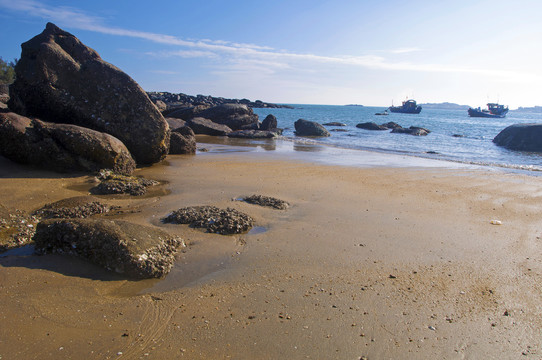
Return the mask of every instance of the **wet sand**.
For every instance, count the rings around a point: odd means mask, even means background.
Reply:
[[[178,263],[165,280],[128,281],[77,258],[56,255],[0,257],[0,359],[50,359],[57,358],[198,359],[286,359],[481,358],[540,358],[542,351],[540,344],[542,291],[542,224],[537,217],[542,207],[542,178],[446,164],[412,163],[408,166],[373,166],[379,161],[371,160],[368,166],[336,166],[308,161],[314,153],[291,153],[260,148],[247,151],[218,144],[199,144],[212,150],[195,156],[169,156],[164,163],[138,170],[136,174],[165,182],[153,195],[142,198],[115,197],[107,202],[129,208],[122,218],[159,227],[183,237],[190,247],[178,256]],[[62,198],[86,194],[92,183],[91,176],[66,176],[26,168],[0,158],[0,191],[3,205],[30,211]],[[195,205],[229,206],[252,215],[259,229],[249,234],[226,236],[207,233],[181,225],[162,224],[159,219],[177,208]],[[290,202],[288,210],[264,208],[231,199],[253,194],[271,196]],[[381,154],[381,163],[387,164],[390,158]],[[493,219],[502,221],[502,225],[491,225]]]

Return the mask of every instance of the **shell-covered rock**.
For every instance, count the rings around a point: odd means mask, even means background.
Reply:
[[[209,233],[230,234],[235,234],[247,232],[253,227],[254,222],[252,218],[248,215],[231,208],[221,209],[214,206],[195,206],[182,208],[173,212],[161,220],[165,223],[188,224],[194,227],[207,229]]]
[[[168,273],[173,265],[178,248],[184,246],[183,240],[177,237],[172,236],[160,229],[119,220],[89,219],[52,219],[39,222],[34,239],[36,253],[68,253],[84,258],[107,269],[135,278],[152,278],[161,277]]]

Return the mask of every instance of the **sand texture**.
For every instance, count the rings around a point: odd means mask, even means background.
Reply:
[[[170,156],[162,163],[135,171],[135,175],[161,182],[143,197],[113,195],[96,197],[125,211],[103,216],[154,226],[184,239],[188,247],[177,256],[177,263],[165,280],[129,281],[75,257],[57,255],[0,257],[0,359],[226,359],[532,359],[541,358],[542,300],[542,225],[540,221],[542,178],[483,169],[453,168],[365,168],[319,165],[272,156],[261,157],[259,153],[215,152],[211,151],[193,156]],[[6,207],[30,212],[64,198],[86,195],[96,183],[91,176],[65,176],[18,166],[0,157],[0,203]],[[161,219],[177,209],[193,206],[230,207],[247,214],[254,220],[254,228],[249,234],[221,235],[183,225],[162,223]],[[282,210],[235,200],[255,194],[281,199],[290,205]],[[502,225],[492,225],[491,220],[499,220]]]

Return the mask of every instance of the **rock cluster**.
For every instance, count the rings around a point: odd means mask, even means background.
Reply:
[[[173,212],[162,220],[164,223],[189,224],[193,227],[206,229],[209,233],[218,233],[223,235],[243,233],[248,231],[253,227],[254,221],[249,215],[240,212],[233,208],[221,209],[214,206],[194,206],[182,208]]]
[[[162,115],[135,81],[122,71],[101,59],[96,51],[86,46],[71,34],[62,30],[52,23],[48,23],[42,33],[21,45],[22,49],[21,57],[15,68],[16,80],[10,87],[9,109],[21,115],[35,117],[48,122],[77,125],[112,135],[122,141],[138,164],[151,164],[161,160],[167,155],[169,140],[168,126]]]
[[[159,229],[118,220],[90,219],[52,219],[39,222],[34,238],[35,248],[38,253],[67,253],[82,257],[106,268],[133,278],[146,278],[161,277],[168,273],[173,265],[178,247],[184,246],[184,242],[178,237],[174,237]]]
[[[257,100],[253,102],[247,99],[228,99],[221,97],[215,97],[202,95],[192,96],[181,93],[176,94],[167,92],[147,92],[153,102],[160,102],[169,107],[191,107],[201,105],[210,107],[225,104],[240,104],[248,106],[252,108],[291,108],[291,106],[268,103]]]
[[[425,136],[431,132],[430,130],[420,127],[412,126],[408,128],[404,128],[400,125],[394,122],[390,122],[379,125],[374,122],[366,122],[364,123],[360,123],[355,126],[358,128],[369,130],[382,131],[391,129],[393,133],[399,133],[408,134],[416,136]]]

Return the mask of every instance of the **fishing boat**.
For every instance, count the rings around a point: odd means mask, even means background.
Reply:
[[[375,115],[388,115],[387,109],[385,110],[384,111],[375,113]]]
[[[415,100],[409,99],[411,100],[406,100],[402,102],[402,106],[393,106],[389,107],[389,110],[394,113],[416,114],[417,114],[421,113],[422,107],[418,105],[417,104]]]
[[[497,103],[487,103],[487,109],[481,109],[480,107],[476,108],[468,108],[468,115],[471,117],[475,117],[498,118],[504,118],[509,110],[507,106],[501,105]]]

